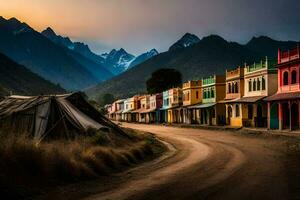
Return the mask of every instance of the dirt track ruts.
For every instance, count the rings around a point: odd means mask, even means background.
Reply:
[[[122,176],[123,180],[113,186],[109,189],[89,196],[83,199],[93,200],[140,199],[215,199],[291,199],[289,188],[289,177],[287,177],[287,169],[285,165],[285,150],[286,146],[284,141],[280,139],[268,138],[231,133],[223,131],[217,131],[168,127],[152,125],[128,124],[123,124],[124,127],[132,128],[153,133],[168,144],[170,150],[161,158],[131,170]]]

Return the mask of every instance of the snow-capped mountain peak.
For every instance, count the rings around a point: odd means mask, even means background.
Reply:
[[[170,51],[174,50],[188,47],[193,45],[199,42],[200,40],[196,35],[188,33],[187,33],[182,37],[175,43],[169,48],[169,52]]]

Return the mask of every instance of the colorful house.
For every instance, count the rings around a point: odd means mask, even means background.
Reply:
[[[169,95],[169,90],[165,91],[163,93],[163,104],[161,109],[160,110],[160,116],[162,116],[161,120],[162,122],[166,122],[167,124],[168,120],[168,109],[171,107]]]
[[[278,50],[277,68],[278,80],[277,78],[278,89],[277,93],[265,99],[268,103],[268,128],[271,129],[280,129],[278,130],[286,129],[290,130],[299,129],[299,119],[300,88],[299,79],[300,75],[300,45],[298,44],[296,48],[286,51]]]
[[[163,104],[163,95],[162,93],[158,93],[150,96],[150,107],[148,111],[147,112],[147,121],[150,123],[156,123],[163,122],[163,117],[165,117],[161,114],[160,109],[162,108]]]
[[[122,121],[122,114],[124,110],[124,101],[126,100],[122,99],[119,99],[121,100],[117,100],[116,103],[116,112],[115,110],[116,120],[118,121]]]
[[[108,104],[104,106],[105,110],[106,110],[106,114],[107,118],[110,118],[111,108],[112,110],[112,105],[110,104]]]
[[[244,97],[238,100],[241,105],[241,111],[243,111],[241,114],[243,126],[262,127],[267,127],[267,104],[263,99],[270,95],[273,95],[277,90],[277,71],[275,67],[275,62],[271,60],[267,58],[259,63],[255,63],[251,65],[245,65],[244,72],[244,80],[245,84],[244,91]]]
[[[183,98],[182,96],[183,102],[183,123],[191,124],[192,123],[199,123],[200,119],[196,116],[200,116],[199,111],[193,107],[194,105],[199,104],[202,102],[202,91],[201,93],[202,84],[201,80],[197,80],[199,81],[189,81],[185,83],[184,82],[182,88]]]
[[[239,67],[233,70],[226,70],[226,93],[224,101],[226,109],[226,124],[227,124],[231,126],[240,127],[243,125],[243,117],[242,113],[244,113],[242,104],[238,102],[244,95],[244,68]]]
[[[124,108],[122,114],[122,120],[125,121],[129,122],[136,121],[136,115],[131,113],[133,112],[132,111],[136,110],[137,108],[137,102],[138,98],[139,97],[135,96],[124,100]]]
[[[224,103],[220,103],[221,100],[224,100],[225,96],[225,76],[219,75],[215,75],[210,77],[202,79],[202,104],[196,106],[193,108],[200,109],[200,124],[207,125],[221,125],[225,124],[225,107]]]
[[[111,105],[110,110],[108,114],[109,118],[112,120],[116,120],[116,115],[117,107],[117,103],[115,102],[114,101]]]
[[[138,111],[138,122],[143,123],[149,123],[149,115],[147,114],[150,110],[150,95],[144,95],[142,96],[141,96],[139,100],[140,102],[140,109]]]
[[[167,117],[168,123],[182,123],[183,121],[183,110],[181,109],[182,101],[182,89],[180,88],[173,88],[169,90],[168,89],[169,95],[168,94],[169,100],[169,106],[167,112]]]

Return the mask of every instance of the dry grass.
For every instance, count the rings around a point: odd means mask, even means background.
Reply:
[[[78,138],[73,141],[55,141],[37,144],[31,139],[25,136],[14,136],[12,135],[0,138],[0,190],[2,194],[9,195],[10,198],[22,198],[30,195],[39,193],[42,188],[47,188],[62,184],[70,183],[82,180],[90,179],[120,171],[136,164],[146,159],[150,159],[164,151],[164,147],[150,135],[138,136],[132,141],[116,146],[109,143],[107,138],[100,134],[95,134],[94,136],[86,138]],[[135,133],[130,131],[131,135]]]

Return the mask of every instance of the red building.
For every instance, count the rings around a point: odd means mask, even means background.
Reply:
[[[300,100],[300,86],[299,82],[300,76],[300,48],[298,43],[296,48],[286,51],[278,50],[278,60],[277,64],[278,72],[278,90],[276,94],[265,99],[268,101],[268,129],[277,129],[281,130],[283,129],[287,129],[291,130],[298,129],[300,124],[299,120],[300,118],[299,114]]]

